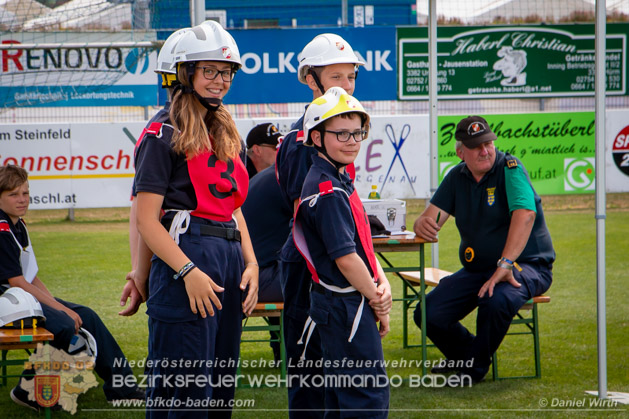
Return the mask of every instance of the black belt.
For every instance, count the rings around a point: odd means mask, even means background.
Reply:
[[[318,283],[314,282],[313,281],[312,287],[312,291],[322,294],[330,294],[335,297],[345,297],[357,295],[361,295],[361,293],[357,290],[351,292],[343,293],[338,292],[331,290],[328,289]]]
[[[215,226],[201,224],[200,226],[200,234],[204,236],[213,236],[226,239],[241,242],[241,234],[239,230],[232,228],[217,227]]]

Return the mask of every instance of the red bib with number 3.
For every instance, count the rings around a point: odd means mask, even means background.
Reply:
[[[232,219],[233,212],[243,204],[247,194],[249,181],[247,172],[240,158],[230,159],[226,162],[219,160],[212,152],[204,152],[188,160],[187,164],[190,178],[194,188],[198,207],[190,214],[200,217],[224,222]]]

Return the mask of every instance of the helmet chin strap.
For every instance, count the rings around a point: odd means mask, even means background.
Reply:
[[[339,162],[331,157],[327,151],[325,147],[324,138],[324,132],[319,131],[321,132],[321,146],[316,145],[313,141],[313,144],[314,148],[319,152],[323,154],[333,165],[338,170],[339,170],[347,166],[348,165],[340,162]]]
[[[318,76],[314,70],[312,69],[311,68],[310,73],[314,80],[322,95],[325,94],[326,91],[323,86]]]
[[[210,111],[214,112],[220,107],[222,103],[222,99],[218,98],[206,98],[200,95],[193,87],[193,76],[195,69],[196,62],[189,62],[187,70],[188,74],[188,80],[190,87],[179,84],[176,88],[181,86],[183,93],[192,93],[197,99],[203,107]]]
[[[215,111],[221,106],[222,102],[223,101],[219,98],[207,98],[203,97],[199,94],[193,89],[193,94],[201,104],[204,107],[209,111]]]

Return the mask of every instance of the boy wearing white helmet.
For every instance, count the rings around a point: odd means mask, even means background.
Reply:
[[[281,279],[284,298],[284,331],[288,370],[289,374],[310,377],[323,374],[321,367],[302,368],[298,362],[302,353],[305,360],[317,360],[321,358],[321,345],[317,330],[313,332],[305,354],[300,338],[304,323],[308,317],[309,304],[310,274],[302,257],[294,246],[292,235],[289,235],[281,253],[282,267]],[[342,87],[349,95],[353,94],[359,66],[364,65],[363,61],[357,56],[348,42],[338,35],[327,33],[317,36],[307,44],[299,55],[298,80],[312,89],[313,99],[320,97],[331,87]],[[294,209],[298,203],[305,177],[310,167],[313,155],[317,153],[312,147],[304,147],[303,115],[293,126],[282,142],[277,153],[276,169],[281,191],[286,205]],[[315,385],[303,386],[289,381],[288,386],[289,412],[290,417],[306,417],[319,418],[324,414],[318,410],[323,403],[323,390]],[[390,288],[382,295],[383,299],[390,298]],[[353,178],[353,163],[347,169]]]
[[[51,346],[68,351],[80,328],[86,329],[96,342],[96,353],[95,371],[104,381],[103,389],[108,400],[127,399],[144,399],[145,393],[136,386],[128,387],[126,383],[135,382],[132,372],[119,345],[96,313],[88,307],[62,300],[53,296],[38,276],[38,267],[25,223],[22,218],[27,212],[29,204],[29,188],[27,171],[18,166],[9,165],[0,167],[0,262],[0,288],[17,286],[39,300],[46,321],[45,326],[54,336]],[[29,400],[27,391],[21,387],[22,380],[31,379],[35,371],[26,371],[17,386],[11,392],[11,398],[18,404],[39,411],[39,406],[36,402]],[[125,386],[116,385],[120,378]]]
[[[150,259],[152,254],[141,239],[137,230],[136,220],[137,202],[136,198],[135,183],[132,187],[130,214],[129,219],[129,241],[132,270],[126,276],[126,282],[120,300],[121,307],[125,305],[130,298],[129,305],[118,314],[129,317],[137,312],[141,304],[145,299],[135,286],[134,281],[139,258]],[[150,119],[135,145],[134,155],[147,130],[154,123],[164,123],[168,118],[173,91],[178,82],[176,76],[176,70],[172,68],[175,48],[180,38],[191,28],[184,28],[174,32],[167,38],[159,52],[155,72],[160,75],[162,80],[161,87],[167,90],[167,100],[164,107],[160,110]]]
[[[310,296],[310,316],[303,332],[306,348],[314,330],[318,330],[321,340],[325,376],[345,377],[360,375],[362,382],[374,384],[365,386],[328,386],[325,390],[325,412],[339,412],[340,417],[355,417],[386,418],[388,414],[389,398],[389,386],[375,383],[387,383],[381,340],[389,332],[389,314],[393,299],[381,298],[390,285],[374,253],[369,223],[364,209],[346,169],[357,157],[362,141],[367,138],[369,127],[369,116],[357,100],[338,87],[333,87],[311,103],[306,112],[304,122],[305,145],[314,147],[318,153],[312,159],[312,165],[305,179],[293,226],[293,235],[296,247],[305,259],[313,281]]]
[[[241,66],[240,55],[234,39],[218,23],[209,21],[192,28],[183,35],[175,47],[173,64],[179,83],[175,88],[168,120],[150,127],[138,148],[135,181],[137,196],[137,216],[138,230],[154,256],[151,263],[147,291],[148,263],[141,257],[136,272],[136,287],[146,296],[149,321],[149,386],[147,393],[147,417],[208,417],[208,410],[192,409],[188,406],[207,406],[209,399],[217,409],[211,413],[212,417],[231,416],[235,388],[233,384],[239,353],[242,315],[251,313],[257,301],[258,267],[245,221],[240,209],[248,191],[248,175],[240,155],[242,143],[234,122],[221,100],[229,90],[235,73]],[[195,380],[184,385],[172,385],[176,377],[211,378],[211,383]]]

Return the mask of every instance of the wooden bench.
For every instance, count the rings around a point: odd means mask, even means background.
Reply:
[[[281,357],[280,371],[282,379],[286,378],[286,357],[283,332],[283,317],[282,315],[284,306],[283,302],[267,302],[265,303],[257,303],[253,311],[244,321],[242,329],[242,333],[249,332],[258,332],[262,331],[275,332],[280,337],[276,338],[271,337],[264,339],[245,339],[241,337],[241,343],[258,342],[278,342],[280,347],[280,359]],[[264,325],[248,325],[248,319],[254,317],[262,317],[266,324]],[[280,325],[271,324],[267,319],[271,317],[280,317]],[[239,368],[238,374],[241,372]]]
[[[537,304],[550,303],[550,296],[541,295],[531,299],[524,304],[510,324],[521,330],[508,332],[506,336],[511,335],[525,335],[530,334],[533,338],[533,346],[535,366],[535,375],[499,377],[498,368],[498,358],[495,352],[492,358],[492,368],[493,380],[517,378],[541,378],[541,361],[539,339]],[[436,287],[443,278],[453,273],[436,268],[426,268],[424,272],[426,286]],[[400,272],[400,276],[414,286],[420,286],[420,276],[418,271],[410,271],[408,272]],[[525,317],[521,312],[530,311],[530,316]],[[523,325],[524,329],[523,331],[519,325]]]
[[[7,366],[12,365],[23,365],[29,359],[20,359],[8,360],[7,355],[9,350],[23,349],[30,355],[30,350],[36,349],[38,344],[47,342],[54,339],[54,335],[43,327],[38,327],[34,329],[6,329],[0,328],[0,349],[2,353],[2,358],[0,362],[2,373],[2,386],[7,386],[7,377],[15,375],[7,375]]]
[[[426,286],[430,286],[435,287],[439,284],[440,280],[447,276],[451,275],[452,273],[438,268],[429,268],[424,268],[424,278]],[[415,286],[420,286],[420,271],[402,271],[404,272],[399,272],[400,276]]]

